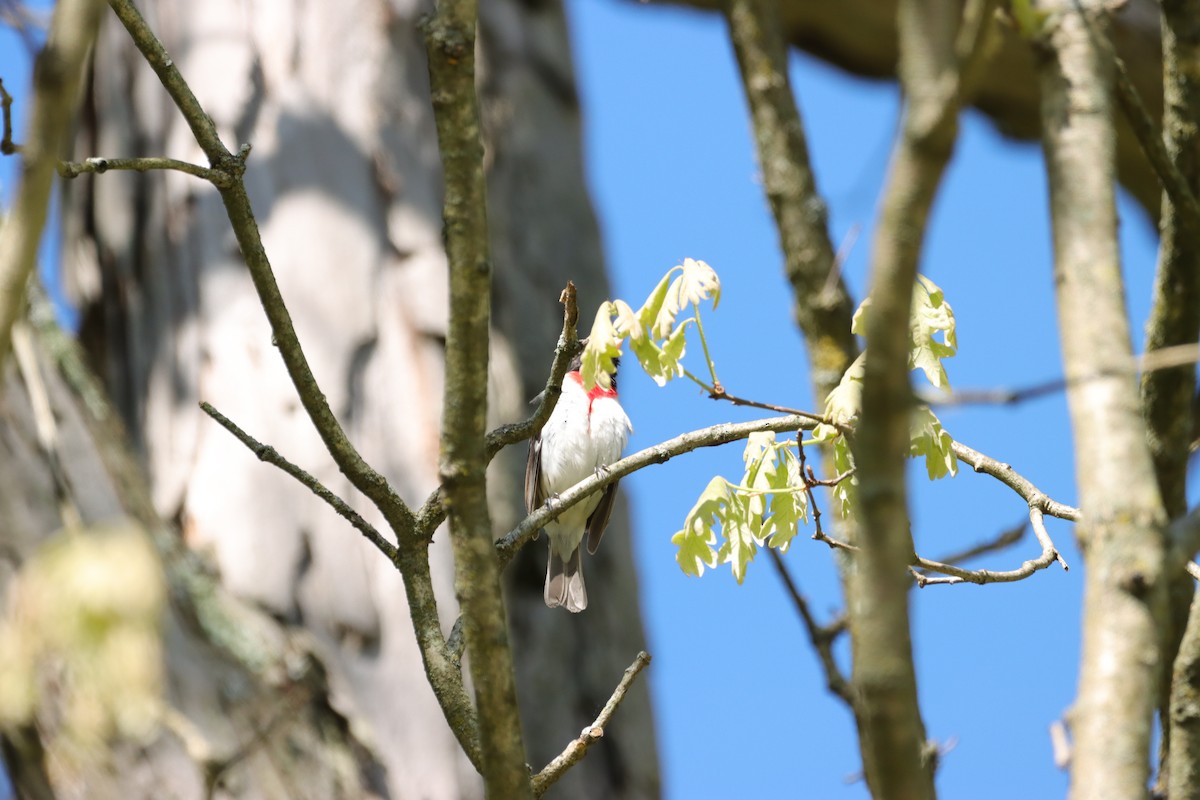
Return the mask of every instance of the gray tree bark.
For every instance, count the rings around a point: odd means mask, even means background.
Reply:
[[[230,592],[269,612],[285,629],[309,632],[329,678],[329,701],[380,767],[380,791],[391,797],[472,797],[480,793],[479,779],[461,753],[424,678],[398,573],[344,522],[287,478],[264,466],[195,407],[204,399],[346,497],[351,493],[302,413],[281,366],[215,191],[186,175],[168,174],[86,176],[72,187],[66,215],[68,266],[83,313],[82,338],[101,370],[150,474],[155,510],[178,525],[187,544],[211,558]],[[315,374],[359,451],[415,505],[436,486],[447,301],[445,256],[440,233],[441,177],[415,2],[285,5],[162,1],[143,10],[228,143],[252,142],[246,177],[262,234]],[[523,418],[547,371],[561,319],[557,299],[565,280],[575,280],[585,309],[606,296],[598,234],[583,184],[574,78],[559,4],[495,2],[481,9],[481,70],[495,282],[489,409],[492,424]],[[552,613],[541,604],[541,553],[526,554],[510,569],[508,601],[530,763],[540,767],[590,722],[643,642],[626,517],[621,513],[614,534],[587,567],[599,601],[581,617]],[[203,162],[200,152],[153,77],[114,24],[102,34],[78,156],[163,155]],[[650,797],[657,794],[654,736],[645,684],[633,690],[603,742],[552,791],[571,798]],[[524,453],[501,453],[490,471],[489,492],[497,535],[523,517],[519,485]],[[434,581],[448,628],[456,612],[448,541],[440,535],[432,547]],[[356,510],[378,525],[375,509],[353,497]]]

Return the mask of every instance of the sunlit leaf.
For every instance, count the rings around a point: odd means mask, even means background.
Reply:
[[[717,541],[715,529],[724,515],[724,507],[729,497],[727,483],[721,477],[713,477],[686,518],[684,528],[672,536],[672,542],[679,548],[675,557],[685,575],[702,576],[705,566],[713,569],[719,562],[714,547]]]
[[[933,386],[949,391],[949,381],[941,359],[955,355],[957,351],[956,331],[954,315],[940,288],[924,276],[918,276],[918,283],[914,290],[912,313],[910,324],[910,369],[921,369]]]
[[[913,410],[910,421],[910,457],[924,456],[929,478],[935,480],[949,475],[953,476],[957,474],[957,458],[952,448],[953,439],[944,429],[935,414],[926,406],[920,406]]]
[[[616,371],[616,360],[621,354],[620,346],[624,338],[613,325],[613,315],[616,310],[612,303],[603,303],[598,309],[582,357],[581,374],[585,387],[589,390],[599,384],[607,385],[608,381],[607,377]]]

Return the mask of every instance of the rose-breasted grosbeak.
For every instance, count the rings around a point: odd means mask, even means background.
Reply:
[[[590,391],[585,390],[580,372],[581,358],[575,357],[563,382],[561,397],[540,434],[531,440],[525,482],[525,499],[528,512],[532,512],[545,503],[547,497],[554,497],[620,458],[632,426],[617,398],[616,374],[601,373],[601,382]],[[589,553],[595,553],[611,515],[617,486],[615,480],[601,492],[585,499],[545,526],[549,541],[549,558],[544,594],[545,603],[551,608],[561,606],[572,612],[585,610],[588,600],[580,561],[580,544],[586,532]]]

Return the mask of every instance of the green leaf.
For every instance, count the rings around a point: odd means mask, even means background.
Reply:
[[[757,497],[749,498],[742,494],[729,493],[722,528],[725,540],[717,554],[718,563],[730,563],[733,575],[739,584],[743,582],[748,565],[757,554],[758,546],[761,542],[761,514],[754,513],[750,506],[750,499],[762,499]]]
[[[674,378],[683,376],[684,370],[681,361],[686,351],[686,338],[685,334],[687,325],[694,323],[694,319],[687,319],[680,324],[662,344],[659,355],[661,364],[664,383]]]
[[[837,483],[832,489],[832,493],[837,505],[837,511],[842,518],[850,518],[856,505],[857,476],[852,475]],[[832,462],[835,475],[842,475],[850,471],[854,465],[853,457],[849,444],[844,436],[839,436],[831,442]]]
[[[720,283],[716,273],[707,263],[688,258],[679,268],[681,272],[670,285],[658,310],[651,331],[656,338],[667,338],[675,326],[677,317],[682,310],[712,296],[714,310],[719,300]]]
[[[728,502],[729,494],[727,482],[718,476],[712,479],[686,518],[684,528],[672,536],[672,543],[679,547],[676,557],[683,573],[699,577],[706,567],[715,568],[719,562],[713,547],[718,540],[714,529],[720,519],[724,517],[723,506]]]
[[[611,376],[616,370],[615,359],[621,355],[620,346],[624,338],[613,325],[613,316],[617,310],[613,303],[607,301],[598,308],[582,358],[581,373],[585,388],[590,389],[599,384],[607,388]]]
[[[955,355],[957,351],[956,330],[954,314],[941,289],[926,277],[918,275],[918,283],[914,290],[912,314],[910,321],[910,352],[909,365],[911,369],[920,369],[934,387],[949,391],[949,379],[940,359]],[[941,341],[936,337],[942,335]]]
[[[957,458],[952,448],[953,439],[944,429],[936,416],[928,406],[920,406],[913,410],[910,420],[910,457],[924,456],[928,475],[932,481],[949,475],[957,475]]]
[[[807,521],[807,498],[803,492],[782,492],[771,495],[770,514],[763,528],[763,536],[768,546],[778,549],[782,553],[786,553],[792,541],[798,533],[801,521]]]
[[[623,300],[618,299],[612,302],[613,310],[612,316],[615,317],[614,326],[618,334],[636,340],[645,336],[646,332],[637,313]]]
[[[909,368],[921,370],[934,387],[949,391],[949,379],[940,359],[955,355],[957,351],[956,324],[952,308],[945,300],[943,291],[928,278],[918,275],[915,283],[911,310],[909,340]],[[867,297],[860,305],[852,318],[852,332],[859,335],[866,335],[866,321],[871,305],[871,298]]]
[[[823,415],[834,423],[842,425],[853,425],[861,413],[865,352],[860,354],[845,372],[838,386],[830,392],[826,400]],[[820,441],[830,441],[841,433],[832,425],[821,424],[814,431],[814,438]]]
[[[637,315],[645,331],[649,332],[657,330],[658,320],[663,308],[672,277],[677,270],[682,270],[681,266],[676,266],[667,272],[647,298],[642,307],[638,310]],[[670,330],[674,323],[674,315],[666,325],[666,331]],[[666,337],[666,332],[661,335],[655,334],[658,338]]]

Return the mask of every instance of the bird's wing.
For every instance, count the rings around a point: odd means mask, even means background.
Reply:
[[[613,510],[617,487],[619,481],[615,481],[606,487],[597,506],[588,520],[586,529],[588,536],[587,545],[589,554],[594,554],[597,550]]]
[[[525,480],[525,501],[527,513],[531,513],[543,504],[544,500],[541,489],[541,458],[542,440],[540,434],[530,440]]]

